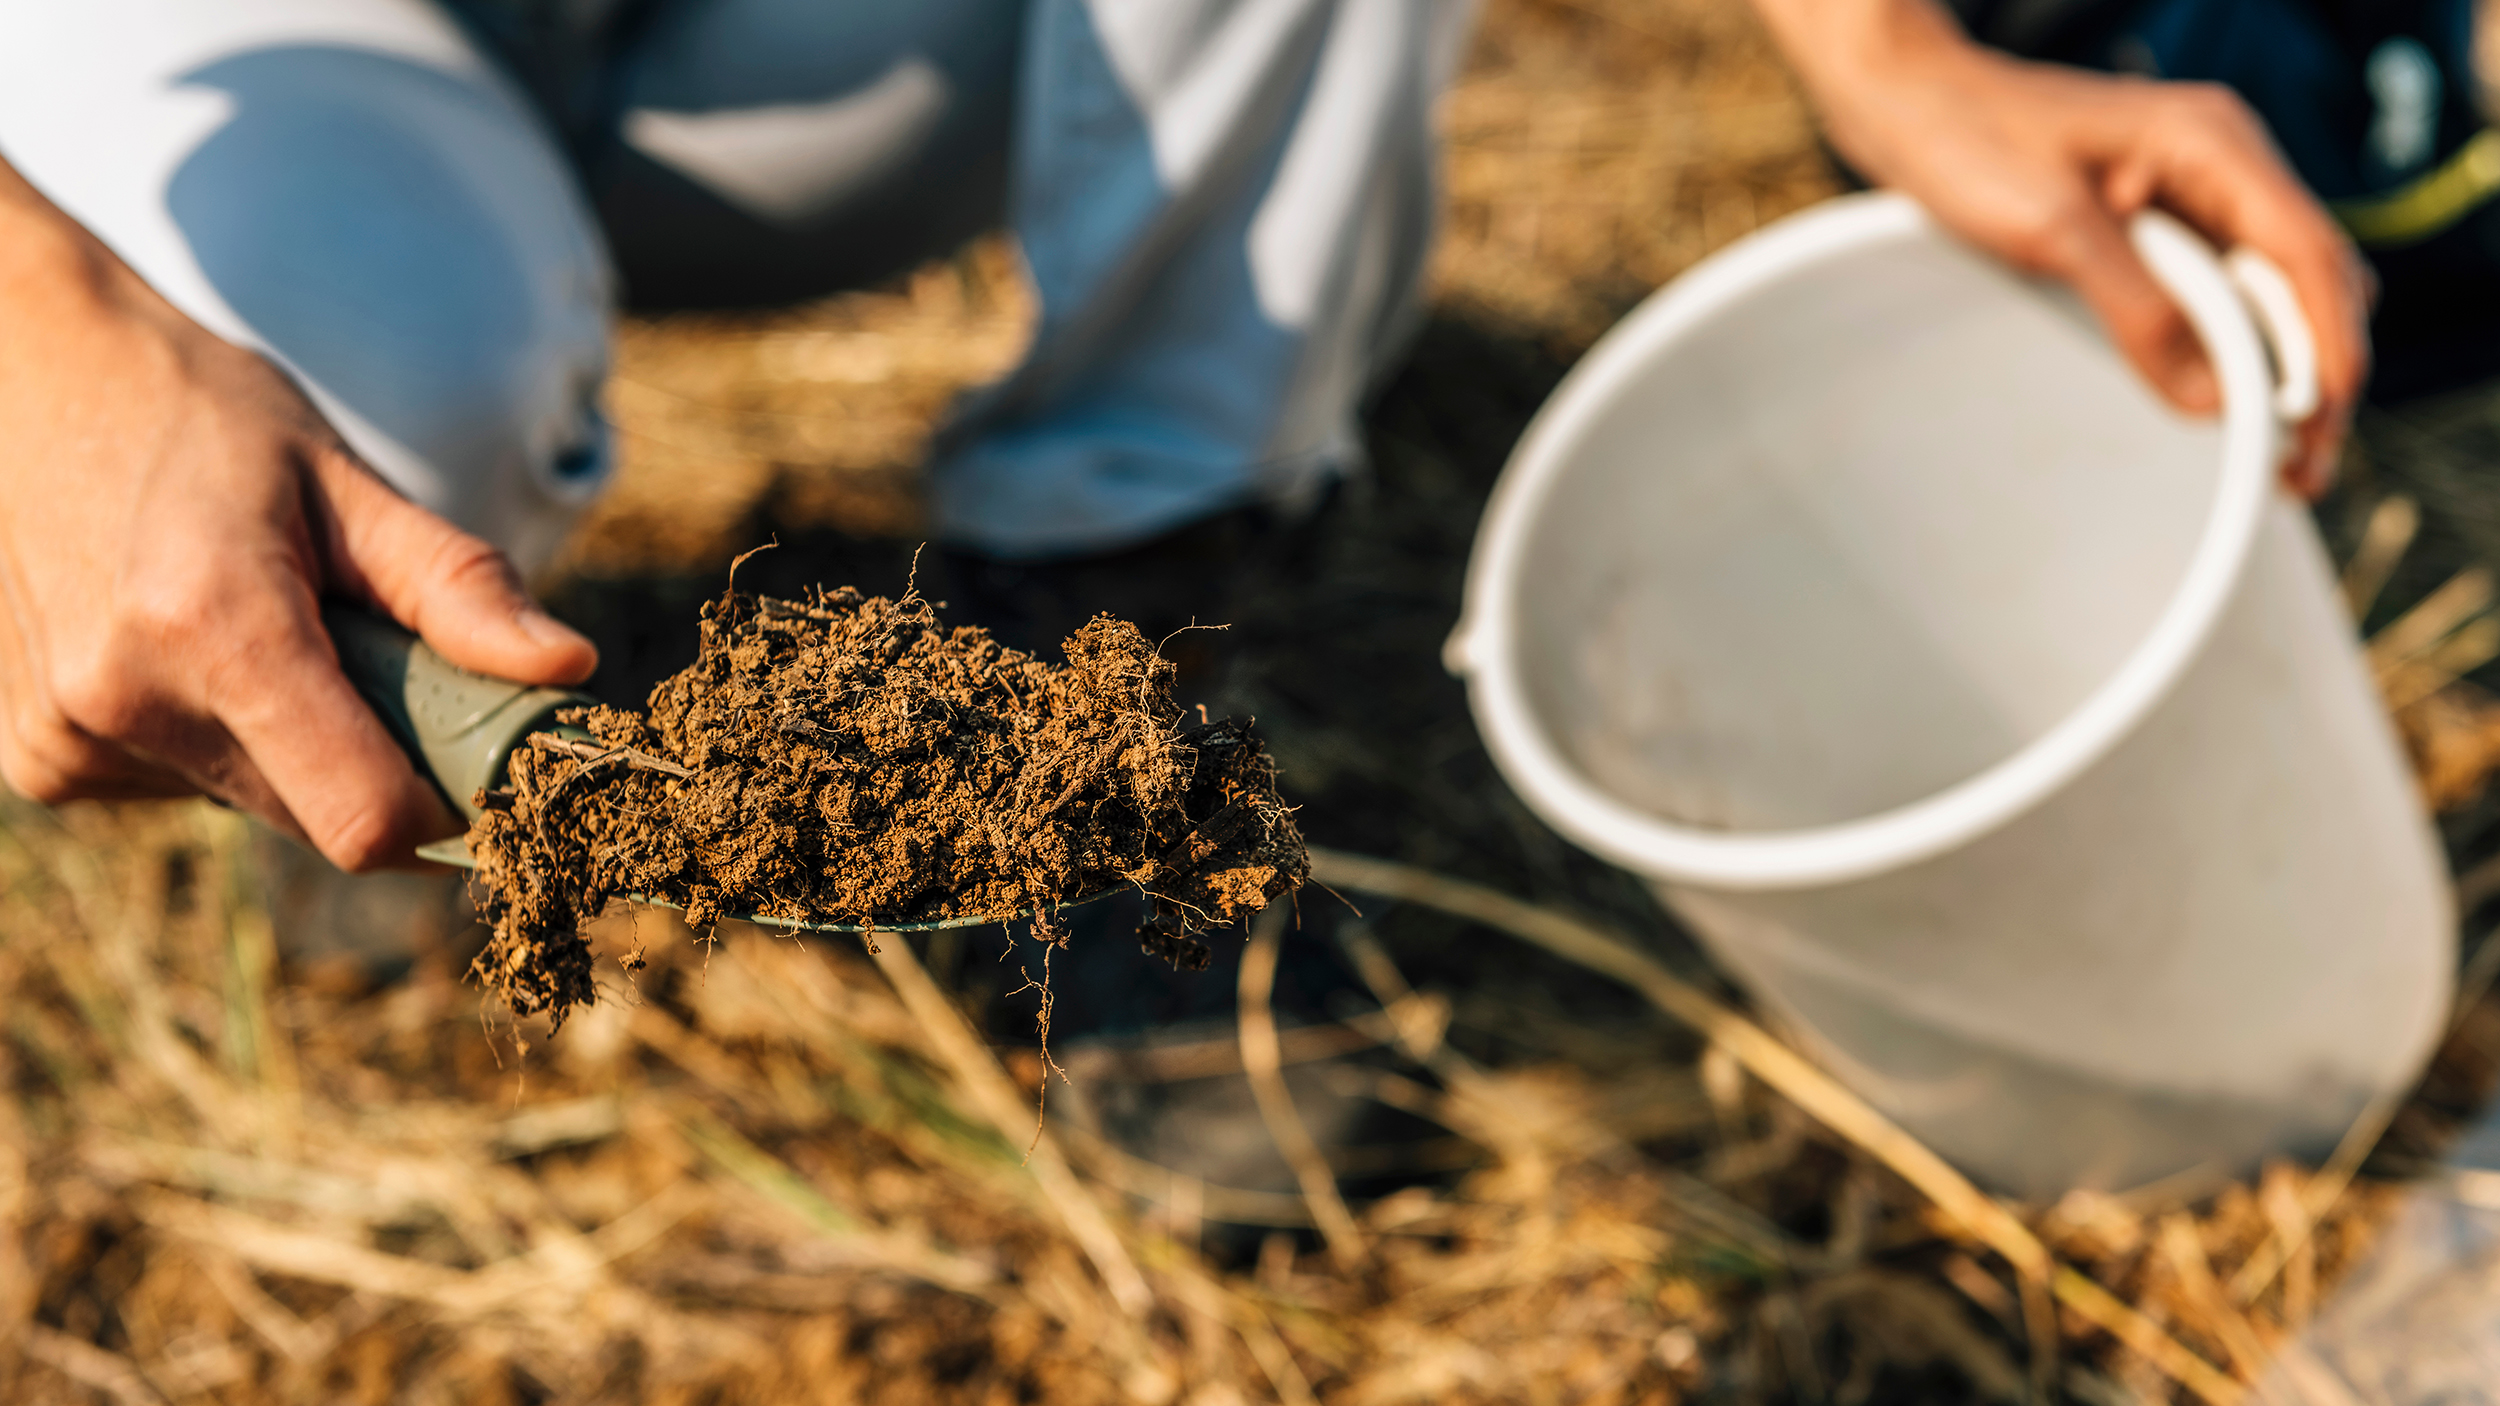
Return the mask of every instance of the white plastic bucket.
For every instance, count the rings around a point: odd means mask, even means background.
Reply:
[[[2323,1147],[2371,1097],[2411,1079],[2433,1041],[2453,982],[2453,918],[2443,865],[2305,514],[2274,487],[2281,421],[2315,396],[2307,339],[2278,273],[2238,255],[2228,264],[2173,221],[2143,216],[2134,242],[2200,333],[2224,389],[2219,419],[2187,419],[2156,401],[2068,293],[2014,275],[1943,234],[1908,200],[1875,194],[1832,201],[1723,250],[1639,307],[1572,372],[1521,440],[1486,511],[1451,652],[1495,761],[1530,806],[1575,842],[1648,878],[1732,971],[1844,1078],[1940,1151],[2005,1189],[2038,1197]]]

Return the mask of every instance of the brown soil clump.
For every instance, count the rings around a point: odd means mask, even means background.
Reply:
[[[508,792],[487,793],[470,839],[491,940],[474,971],[520,1013],[564,1014],[593,998],[590,951],[579,930],[615,897],[629,895],[679,904],[697,930],[732,915],[887,926],[1037,909],[1036,930],[1060,942],[1050,908],[1129,884],[1153,898],[1153,914],[1139,933],[1144,950],[1193,969],[1208,959],[1198,935],[1294,890],[1308,873],[1301,835],[1275,788],[1275,767],[1245,721],[1185,723],[1170,690],[1173,669],[1133,625],[1102,615],[1067,640],[1065,666],[1001,647],[978,627],[944,628],[927,600],[864,598],[850,587],[788,602],[732,590],[703,609],[699,658],[652,692],[649,716],[605,706],[559,714],[588,739],[538,734],[512,758]]]

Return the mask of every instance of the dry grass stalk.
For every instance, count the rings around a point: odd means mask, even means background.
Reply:
[[[2356,626],[2364,621],[2420,529],[2421,515],[2417,501],[2402,495],[2390,495],[2376,504],[2367,518],[2361,540],[2341,572],[2340,588],[2350,615]]]
[[[2229,1297],[2239,1305],[2252,1303],[2271,1286],[2296,1254],[2305,1249],[2315,1228],[2350,1188],[2358,1172],[2406,1100],[2406,1091],[2381,1096],[2364,1109],[2341,1139],[2325,1165],[2307,1183],[2299,1198],[2301,1216],[2278,1218],[2259,1251],[2247,1261],[2229,1283]]]
[[[2490,571],[2472,566],[2455,575],[2369,639],[2367,656],[2381,677],[2421,657],[2491,606],[2495,587]]]
[[[2400,711],[2435,695],[2500,655],[2500,619],[2484,616],[2467,622],[2436,644],[2389,670],[2381,679],[2381,692],[2389,708]]]
[[[29,1357],[55,1368],[73,1380],[111,1397],[125,1406],[163,1406],[164,1399],[126,1359],[77,1338],[40,1325],[26,1325],[20,1328],[22,1349]]]
[[[1030,1137],[1025,1155],[1037,1185],[1100,1274],[1114,1301],[1129,1316],[1143,1315],[1152,1306],[1153,1294],[1098,1204],[1077,1181],[1035,1109],[1026,1109],[1012,1082],[987,1046],[936,986],[905,942],[891,938],[870,945],[870,953],[974,1102],[1005,1138]]]
[[[2161,1250],[2181,1286],[2182,1295],[2205,1331],[2224,1342],[2242,1381],[2254,1383],[2264,1370],[2272,1354],[2248,1322],[2227,1299],[2215,1277],[2194,1219],[2178,1211],[2162,1216],[2158,1236]]]
[[[2438,814],[2460,809],[2477,801],[2500,762],[2500,702],[2479,686],[2463,680],[2441,680],[2445,668],[2426,668],[2418,664],[2404,667],[2382,685],[2391,703],[2399,733],[2410,753],[2427,808]],[[2469,911],[2492,894],[2486,886],[2500,880],[2500,873],[2471,871],[2459,877],[2460,909]],[[2460,654],[2469,657],[2489,644],[2487,634],[2470,628],[2454,637]],[[2425,681],[2440,683],[2435,691],[2423,694],[2419,685]]]
[[[1273,904],[1253,922],[1250,942],[1240,963],[1238,1037],[1242,1061],[1258,1109],[1275,1143],[1293,1169],[1310,1212],[1340,1270],[1356,1269],[1367,1255],[1364,1238],[1339,1193],[1334,1172],[1299,1116],[1281,1073],[1280,1045],[1269,1000],[1282,932],[1293,915],[1290,899]]]
[[[1316,882],[1441,908],[1496,928],[1623,982],[1736,1057],[1754,1075],[1921,1190],[1945,1214],[2007,1260],[2025,1282],[2047,1284],[2061,1302],[2109,1331],[2208,1403],[2235,1403],[2242,1393],[2229,1379],[2103,1289],[2067,1266],[2057,1265],[2032,1231],[1935,1154],[1759,1027],[1681,980],[1623,941],[1562,915],[1468,884],[1395,863],[1313,847],[1311,871]]]

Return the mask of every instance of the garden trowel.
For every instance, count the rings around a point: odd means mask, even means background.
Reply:
[[[511,753],[535,733],[551,733],[568,740],[595,741],[586,730],[555,720],[558,709],[590,705],[596,700],[572,690],[522,684],[473,673],[455,665],[395,623],[354,607],[328,604],[322,617],[337,647],[342,669],[425,777],[429,778],[463,817],[474,823],[480,813],[475,797],[483,790],[502,789]],[[914,931],[979,925],[1030,916],[1029,910],[906,923],[844,924],[745,914],[730,916],[760,925],[828,932]],[[465,838],[455,837],[418,847],[417,856],[437,863],[475,868]],[[675,908],[679,905],[641,895],[626,895],[634,901]],[[1063,910],[1107,895],[1098,894],[1057,906]]]

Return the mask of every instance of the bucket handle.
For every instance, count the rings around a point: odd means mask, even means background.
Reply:
[[[2280,422],[2289,426],[2306,420],[2322,401],[2315,339],[2289,280],[2277,264],[2255,249],[2242,246],[2221,257],[2223,271],[2253,316],[2276,377],[2270,407]],[[2137,215],[2131,232],[2135,244],[2157,270],[2163,263],[2152,251],[2165,236],[2202,242],[2182,224],[2158,210]],[[1464,678],[1473,671],[1470,622],[1463,616],[1442,646],[1442,664],[1451,675]],[[2167,226],[2157,233],[2146,226]]]
[[[2316,412],[2321,400],[2316,341],[2290,282],[2278,265],[2254,248],[2242,246],[2220,256],[2221,269],[2250,313],[2270,360],[2274,378],[2270,408],[2281,423],[2296,424]],[[2130,241],[2158,280],[2167,283],[2196,261],[2190,249],[2211,257],[2211,245],[2182,222],[2158,209],[2139,212],[2130,223]]]
[[[2233,250],[2222,259],[2225,272],[2255,316],[2272,360],[2276,379],[2272,400],[2274,413],[2286,424],[2298,424],[2316,411],[2321,399],[2315,338],[2288,279],[2278,265],[2254,249],[2243,247]]]

